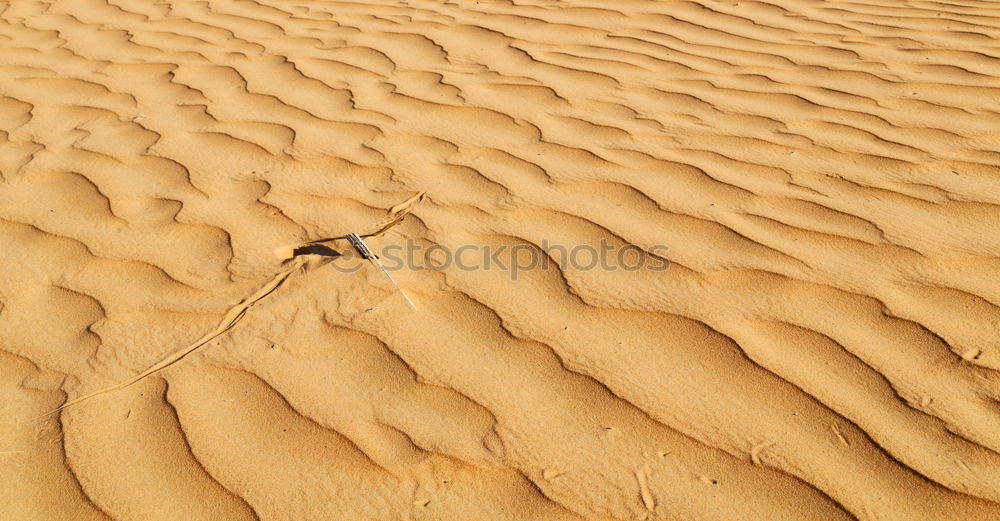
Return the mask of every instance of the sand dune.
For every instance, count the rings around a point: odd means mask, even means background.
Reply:
[[[680,0],[276,1],[11,0],[0,4],[0,470],[1,520],[394,520],[790,520],[971,521],[1000,519],[1000,197],[1000,6],[986,1]],[[394,206],[421,191],[428,193],[403,223],[369,243],[377,249],[408,244],[508,248],[500,260],[535,254],[558,270],[459,269],[391,271],[420,309],[413,313],[374,266],[344,273],[341,258],[275,256],[289,245],[368,230]],[[230,329],[176,364],[128,386],[26,423],[76,397],[123,382],[224,324],[225,313],[290,268],[302,262]],[[665,270],[585,269],[542,249],[602,243],[670,264]],[[345,255],[351,248],[341,240],[327,246]]]

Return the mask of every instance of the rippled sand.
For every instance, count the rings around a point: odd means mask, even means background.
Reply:
[[[0,520],[747,520],[967,521],[1000,519],[1000,85],[1000,5],[984,1],[675,1],[671,0],[283,1],[14,0],[0,3],[0,433]],[[542,247],[631,243],[670,262],[666,271],[585,269],[552,256],[552,269],[512,273],[499,269],[398,270],[392,275],[420,309],[412,312],[373,265],[347,274],[334,258],[275,256],[296,243],[369,230],[391,207],[425,190],[405,221],[369,245],[507,246],[546,259]],[[216,329],[228,311],[284,273],[289,274],[217,338],[160,372],[34,421],[68,400],[123,382]]]

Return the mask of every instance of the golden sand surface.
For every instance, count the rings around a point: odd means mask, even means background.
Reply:
[[[1000,507],[1000,3],[981,0],[386,0],[8,0],[0,9],[0,521],[179,520],[493,521],[497,520],[996,521]],[[405,221],[366,242],[377,252],[389,247],[494,248],[506,268],[526,257],[549,265],[516,273],[498,266],[391,269],[391,276],[418,307],[413,311],[372,263],[343,270],[352,247],[343,240],[303,246],[310,241],[364,232],[407,209]],[[559,249],[602,244],[667,269],[594,269],[557,255]],[[40,418],[68,401],[127,381],[166,359],[163,369]]]

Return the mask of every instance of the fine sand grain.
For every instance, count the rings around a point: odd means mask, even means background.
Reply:
[[[438,0],[387,1],[257,0],[0,0],[0,521],[375,520],[996,521],[1000,514],[1000,3],[986,1]],[[414,312],[373,264],[342,270],[352,251],[342,235],[371,232],[407,211],[406,219],[366,242],[377,251],[393,246],[492,248],[506,267],[525,256],[547,261],[549,269],[428,269],[390,272],[419,308]],[[612,270],[569,262],[552,248],[605,244],[667,269]]]

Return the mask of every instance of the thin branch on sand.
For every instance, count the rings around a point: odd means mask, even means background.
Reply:
[[[175,352],[138,374],[120,383],[91,392],[67,401],[57,408],[25,422],[29,423],[49,416],[94,397],[130,386],[150,376],[171,366],[190,354],[203,348],[211,341],[229,331],[242,320],[251,307],[277,290],[292,274],[306,269],[306,262],[296,258],[300,255],[314,252],[303,248],[335,240],[354,237],[363,244],[360,237],[373,237],[381,235],[401,222],[411,210],[413,205],[423,199],[424,191],[415,196],[389,210],[388,218],[385,222],[378,224],[378,228],[373,232],[363,235],[351,233],[342,237],[323,239],[302,244],[293,250],[293,261],[288,269],[278,274],[254,293],[229,310],[216,328],[189,345]],[[403,294],[408,304],[413,307],[411,300]],[[393,284],[399,290],[394,281],[389,277]]]

